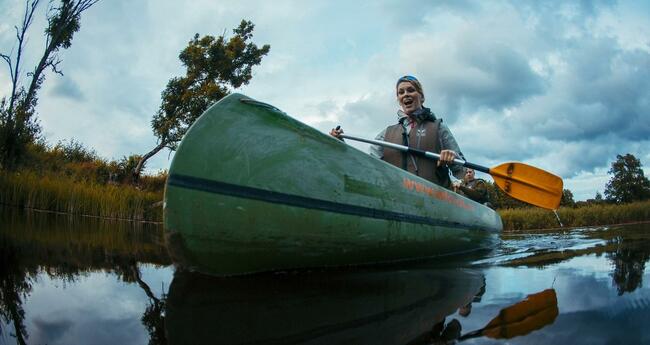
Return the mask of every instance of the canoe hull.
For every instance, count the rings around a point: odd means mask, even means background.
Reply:
[[[217,275],[228,275],[312,267],[339,266],[387,262],[460,253],[489,246],[493,234],[501,229],[501,220],[494,211],[368,155],[295,120],[275,108],[233,93],[213,106],[195,122],[181,143],[172,163],[166,188],[164,221],[170,250],[176,261],[191,269]]]

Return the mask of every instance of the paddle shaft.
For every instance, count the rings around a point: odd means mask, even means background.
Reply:
[[[405,152],[407,152],[418,156],[425,157],[439,161],[440,155],[435,153],[414,148],[409,147],[402,145],[391,143],[385,141],[363,138],[345,134],[341,134],[340,137],[347,139],[363,142],[390,148]],[[490,175],[490,169],[486,167],[459,159],[454,159],[453,164],[462,166],[486,173]]]
[[[340,136],[344,138],[368,143],[383,146],[410,153],[418,156],[425,157],[439,161],[440,155],[435,153],[388,142],[358,137],[350,135],[342,134]],[[524,180],[519,179],[515,176],[508,175],[477,164],[458,159],[454,159],[453,164],[462,166],[502,178],[515,180],[519,183],[525,184],[543,190],[552,191],[552,190]]]
[[[516,199],[544,208],[555,210],[559,207],[563,193],[563,182],[561,178],[546,171],[523,163],[513,162],[507,162],[491,168],[486,167],[459,159],[454,159],[451,163],[486,173],[492,176],[496,185],[508,195]],[[341,134],[340,137],[382,146],[424,157],[436,160],[440,160],[440,155],[435,153],[388,142]]]

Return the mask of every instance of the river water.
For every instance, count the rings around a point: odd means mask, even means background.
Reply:
[[[267,274],[236,278],[212,278],[175,269],[167,254],[160,226],[21,211],[0,208],[0,344],[392,344],[550,344],[650,344],[650,277],[645,267],[650,257],[650,224],[503,234],[496,250],[450,261],[433,260],[396,266],[330,271]]]

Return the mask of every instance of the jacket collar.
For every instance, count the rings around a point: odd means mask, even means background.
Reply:
[[[426,121],[435,121],[436,119],[435,115],[429,108],[423,107],[423,108],[414,112],[413,117],[418,123]],[[402,124],[409,119],[409,116],[405,114],[402,110],[397,111],[398,118],[398,122]]]

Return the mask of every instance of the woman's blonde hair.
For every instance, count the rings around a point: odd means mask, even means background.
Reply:
[[[422,86],[418,79],[412,76],[408,75],[401,77],[397,80],[396,87],[396,94],[397,92],[397,88],[400,83],[404,82],[408,82],[412,84],[415,88],[418,93],[424,98],[424,95]]]

